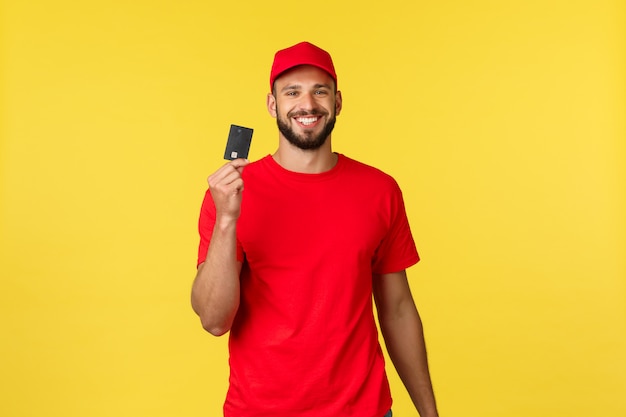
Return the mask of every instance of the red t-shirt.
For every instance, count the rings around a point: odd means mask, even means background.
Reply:
[[[230,365],[230,386],[224,406],[225,417],[382,417],[390,408],[392,402],[372,307],[372,275],[401,271],[418,262],[419,258],[408,224],[401,192],[394,179],[381,171],[339,154],[335,168],[320,174],[304,174],[287,171],[268,156],[245,167],[242,175],[245,186],[242,197],[241,214],[237,224],[238,258],[244,262],[241,275],[241,303],[229,335]],[[208,190],[202,206],[199,224],[201,240],[199,247],[198,265],[205,259],[215,217],[215,208]]]

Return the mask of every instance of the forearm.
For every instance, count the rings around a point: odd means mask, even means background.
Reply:
[[[381,321],[381,328],[390,357],[400,377],[421,417],[434,417],[438,415],[429,370],[425,344],[422,325],[419,315],[412,302],[404,314]]]
[[[213,232],[206,259],[199,267],[192,288],[192,307],[199,316],[204,328],[213,335],[219,336],[229,331],[239,306],[240,294],[240,281],[239,276],[241,268],[241,263],[237,261],[236,248],[236,221],[217,221]]]

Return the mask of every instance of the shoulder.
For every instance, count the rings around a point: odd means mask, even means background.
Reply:
[[[394,188],[398,188],[398,185],[395,179],[389,174],[376,167],[367,164],[348,157],[342,154],[338,154],[346,171],[351,176],[356,176],[359,180],[367,181],[372,185],[384,186]]]
[[[262,176],[266,173],[272,169],[270,161],[272,155],[267,155],[262,158],[251,162],[247,165],[245,167],[242,173],[242,177],[245,179],[248,177]]]
[[[271,155],[268,154],[259,159],[255,161],[251,161],[248,165],[245,166],[245,170],[253,170],[266,169],[270,159],[271,159]]]

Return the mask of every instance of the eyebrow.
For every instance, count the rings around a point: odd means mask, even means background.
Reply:
[[[302,85],[298,84],[291,84],[282,88],[281,91],[282,92],[286,91],[301,90],[303,89]],[[318,83],[313,86],[313,89],[325,88],[331,90],[331,86],[328,84],[322,83]]]

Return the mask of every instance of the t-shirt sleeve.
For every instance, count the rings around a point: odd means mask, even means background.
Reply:
[[[204,197],[201,208],[198,224],[200,239],[198,250],[197,265],[198,266],[205,261],[214,227],[216,216],[216,209],[209,190],[207,190]],[[237,244],[237,258],[239,261],[243,261],[244,256],[242,247],[238,239]]]
[[[373,272],[377,274],[382,274],[396,272],[403,270],[415,264],[420,260],[410,228],[401,191],[394,179],[390,193],[390,197],[388,201],[387,212],[389,227],[378,248],[374,257],[372,268]]]

